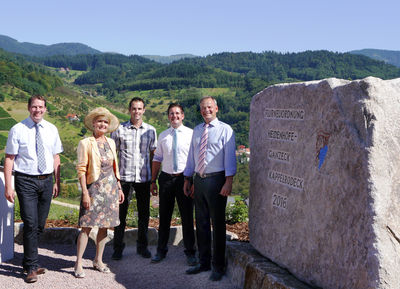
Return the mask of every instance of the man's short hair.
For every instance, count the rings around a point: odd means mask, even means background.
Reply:
[[[43,96],[39,95],[34,95],[30,97],[28,101],[28,108],[30,108],[33,101],[37,99],[37,100],[41,100],[44,101],[45,106],[46,108],[47,104],[46,100]]]
[[[208,99],[212,99],[214,102],[216,106],[217,104],[217,100],[212,96],[203,96],[200,100],[200,104],[204,101],[202,100]]]
[[[180,108],[182,113],[184,113],[184,110],[182,106],[178,103],[171,103],[168,107],[167,112],[168,116],[169,114],[170,109],[174,107],[178,107]]]
[[[131,110],[131,104],[134,102],[142,102],[143,104],[144,109],[145,107],[145,103],[143,99],[139,97],[133,97],[130,102],[129,104],[129,108],[127,109]]]

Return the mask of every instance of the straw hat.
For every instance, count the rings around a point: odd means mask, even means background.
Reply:
[[[108,133],[114,131],[118,128],[119,124],[119,121],[116,116],[113,115],[110,111],[103,107],[98,107],[87,113],[89,114],[85,117],[84,122],[85,126],[91,131],[93,131],[93,122],[97,117],[102,116],[108,119],[109,120]]]

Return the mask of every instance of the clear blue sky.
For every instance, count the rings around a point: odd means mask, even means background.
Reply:
[[[144,0],[140,1],[130,0],[4,0],[0,6],[0,34],[9,36],[21,42],[29,42],[48,45],[63,42],[79,42],[104,52],[116,52],[126,54],[147,54],[168,55],[184,53],[199,55],[206,55],[220,52],[261,51],[293,52],[322,49],[341,52],[365,48],[400,50],[400,0],[394,0],[273,0]]]

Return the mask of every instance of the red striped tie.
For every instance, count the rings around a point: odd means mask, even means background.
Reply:
[[[206,152],[208,137],[208,128],[209,124],[205,124],[203,133],[202,134],[200,143],[199,158],[198,165],[199,171],[197,172],[201,175],[203,175],[205,168],[205,162]]]

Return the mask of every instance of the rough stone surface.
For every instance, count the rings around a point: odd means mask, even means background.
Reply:
[[[250,124],[250,146],[252,154],[250,162],[250,199],[249,218],[250,242],[259,252],[307,283],[325,288],[399,288],[400,280],[400,141],[400,79],[383,81],[377,78],[369,77],[362,80],[350,81],[335,79],[292,84],[282,84],[269,87],[253,97],[251,105]]]
[[[227,260],[228,258],[227,275],[233,284],[239,288],[254,289],[266,288],[271,289],[311,289],[312,287],[308,286],[295,278],[295,277],[286,270],[279,267],[266,258],[261,255],[248,243],[232,242],[227,242]]]

